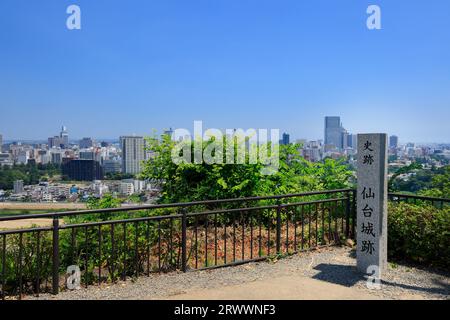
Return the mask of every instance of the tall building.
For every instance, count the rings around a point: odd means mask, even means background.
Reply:
[[[18,194],[24,192],[24,184],[23,180],[17,180],[13,182],[13,184],[14,194]]]
[[[122,172],[129,174],[137,174],[141,172],[141,163],[146,160],[145,151],[145,139],[141,136],[121,136],[120,139],[120,144],[122,151]]]
[[[84,150],[79,152],[79,159],[82,160],[94,160],[101,163],[101,154],[96,150]]]
[[[2,152],[3,142],[3,137],[0,133],[0,154]]]
[[[56,136],[48,138],[48,145],[50,149],[53,148],[60,148],[64,149],[69,147],[69,141],[67,129],[65,126],[62,126],[62,128],[59,136]]]
[[[94,146],[94,142],[92,138],[86,137],[79,141],[79,145],[80,149],[85,149],[90,148]]]
[[[20,150],[18,155],[17,158],[17,163],[22,164],[27,164],[29,159],[30,159],[30,151],[28,150]]]
[[[389,142],[389,147],[392,148],[397,148],[398,146],[398,137],[394,135],[392,135],[391,137],[390,135]]]
[[[60,134],[62,148],[68,148],[69,146],[69,138],[67,130],[68,129],[64,126],[63,125]]]
[[[348,139],[349,133],[346,131],[348,130],[342,129],[341,136],[341,148],[344,149],[348,148],[349,147],[348,143]]]
[[[48,140],[48,146],[50,149],[53,148],[57,148],[61,147],[61,140],[59,136],[55,136],[53,137],[49,137]]]
[[[99,180],[103,179],[103,170],[98,161],[90,160],[71,160],[62,165],[62,174],[68,176],[69,179],[77,181],[90,181]]]
[[[352,148],[356,148],[356,145],[353,144],[353,137],[356,135],[352,134],[348,134],[347,137],[347,147]]]
[[[56,164],[61,164],[62,162],[63,154],[60,152],[51,152],[51,154],[50,158],[51,156],[50,160],[51,158],[51,163]]]
[[[103,170],[105,174],[110,173],[117,173],[121,172],[122,168],[120,161],[114,160],[104,160],[103,163]]]
[[[344,146],[343,140],[344,130],[341,123],[339,116],[325,116],[324,144],[329,146],[331,145],[341,150]]]
[[[282,136],[282,140],[281,138],[279,142],[280,144],[281,145],[288,145],[290,142],[290,135],[286,133],[283,133]]]
[[[351,138],[352,142],[352,147],[353,149],[357,149],[357,134],[352,134]]]

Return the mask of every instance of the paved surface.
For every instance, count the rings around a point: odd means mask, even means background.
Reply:
[[[215,300],[268,300],[272,299],[295,300],[321,300],[326,299],[363,300],[380,299],[379,297],[363,290],[351,288],[331,283],[302,276],[284,276],[265,280],[261,280],[237,285],[228,286],[221,288],[210,289],[193,291],[188,293],[171,296],[169,299],[182,300],[192,299],[206,300],[210,299]]]
[[[176,272],[165,274],[153,274],[149,277],[143,276],[133,281],[120,282],[112,285],[93,286],[74,291],[65,291],[55,297],[51,295],[41,295],[39,299],[146,299],[228,299],[232,300],[253,299],[414,299],[450,299],[450,274],[430,269],[421,269],[409,266],[394,265],[390,264],[380,290],[371,290],[366,287],[366,279],[356,271],[355,264],[354,251],[347,247],[333,247],[296,255],[273,262],[260,262],[206,271]],[[28,297],[29,300],[37,297]]]

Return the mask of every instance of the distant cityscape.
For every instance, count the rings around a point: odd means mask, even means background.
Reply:
[[[97,141],[89,136],[76,141],[70,140],[68,128],[62,126],[59,134],[49,137],[46,142],[36,142],[14,141],[5,143],[0,133],[0,167],[13,167],[19,165],[53,165],[61,169],[61,178],[50,181],[40,181],[35,185],[25,185],[23,180],[15,180],[11,190],[0,190],[0,201],[31,201],[35,202],[76,201],[84,200],[91,196],[100,197],[107,193],[125,197],[138,194],[149,201],[158,195],[158,187],[150,181],[139,180],[138,176],[142,169],[142,162],[151,158],[153,153],[146,150],[146,139],[142,136],[124,135],[115,140],[105,140]],[[324,120],[324,134],[323,139],[312,140],[298,139],[291,141],[289,133],[283,133],[280,141],[281,145],[295,143],[300,145],[299,152],[307,161],[320,162],[326,158],[343,159],[351,166],[355,167],[357,136],[345,129],[339,116],[326,116]],[[421,158],[423,167],[439,167],[444,165],[439,159],[450,160],[450,144],[416,144],[411,142],[400,144],[398,135],[389,135],[389,167],[400,167],[409,165],[417,158]],[[162,134],[172,135],[173,131],[169,129]]]

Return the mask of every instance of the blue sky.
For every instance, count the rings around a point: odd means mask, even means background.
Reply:
[[[341,115],[344,126],[351,132],[385,132],[398,135],[401,141],[432,142],[450,142],[450,0],[413,1],[351,0],[146,0],[139,1],[89,0],[1,0],[0,6],[0,131],[6,139],[43,139],[58,133],[61,123],[68,127],[71,137],[115,138],[127,134],[149,134],[152,128],[160,130],[167,127],[193,129],[193,120],[202,120],[205,127],[224,128],[277,128],[290,133],[292,138],[322,138],[324,115]],[[66,29],[66,7],[75,3],[81,7],[82,30]],[[368,4],[378,4],[382,11],[382,30],[367,30],[366,25]]]

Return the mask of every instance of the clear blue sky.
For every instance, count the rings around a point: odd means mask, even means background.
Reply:
[[[160,130],[167,127],[192,129],[194,120],[203,120],[206,127],[225,128],[277,128],[290,133],[292,138],[322,138],[324,115],[340,115],[345,127],[351,132],[385,132],[398,135],[401,141],[430,142],[450,142],[450,0],[370,0],[140,0],[121,1],[107,0],[0,0],[0,131],[6,139],[44,139],[59,132],[60,125],[65,124],[72,138],[87,136],[113,138],[127,134],[150,134],[152,127]],[[366,9],[369,4],[379,4],[382,10],[382,30],[372,32],[366,28]],[[66,7],[71,4],[80,5],[82,14],[82,30],[66,29]]]

